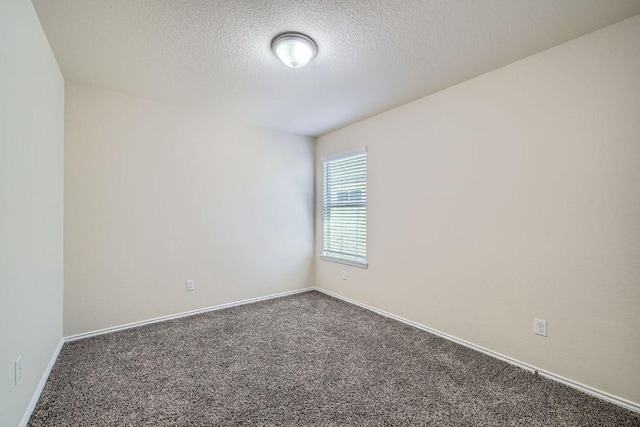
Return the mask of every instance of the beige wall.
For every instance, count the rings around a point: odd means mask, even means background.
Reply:
[[[313,166],[314,144],[311,139],[259,128],[220,122],[208,115],[78,84],[67,81],[65,145],[65,267],[64,334],[70,335],[209,306],[311,286],[313,281]],[[195,291],[186,292],[184,282],[189,279],[195,279]]]
[[[62,335],[63,259],[63,212],[64,82],[30,1],[5,0],[0,3],[0,426],[15,426],[19,423]],[[23,373],[21,383],[14,385],[14,361],[22,356]]]
[[[360,146],[368,146],[368,253],[370,266],[366,270],[316,259],[316,285],[326,289],[420,323],[563,376],[640,403],[640,16],[635,17],[412,103],[318,138],[316,158]],[[321,251],[320,178],[317,173],[316,226],[317,252]],[[533,335],[533,317],[548,320],[548,338]],[[341,270],[348,270],[348,281],[341,280]]]

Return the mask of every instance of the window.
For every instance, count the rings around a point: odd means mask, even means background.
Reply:
[[[366,147],[347,152],[322,158],[323,176],[323,259],[350,264],[366,268],[367,264],[366,246],[367,212],[367,156]]]

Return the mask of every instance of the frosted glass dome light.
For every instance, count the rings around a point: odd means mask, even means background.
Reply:
[[[274,38],[271,45],[273,53],[286,65],[293,68],[299,68],[304,66],[316,56],[317,52],[317,47],[314,41],[309,37],[304,34],[289,32],[278,35]]]

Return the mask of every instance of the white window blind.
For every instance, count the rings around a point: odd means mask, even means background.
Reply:
[[[367,156],[366,147],[327,157],[322,159],[323,173],[323,258],[339,261],[366,267],[367,259],[366,251],[367,229]]]

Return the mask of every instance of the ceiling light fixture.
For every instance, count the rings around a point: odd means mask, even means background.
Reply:
[[[273,53],[286,65],[293,68],[298,68],[302,67],[312,60],[317,55],[317,46],[311,38],[301,33],[287,32],[278,35],[273,39],[271,45]]]

